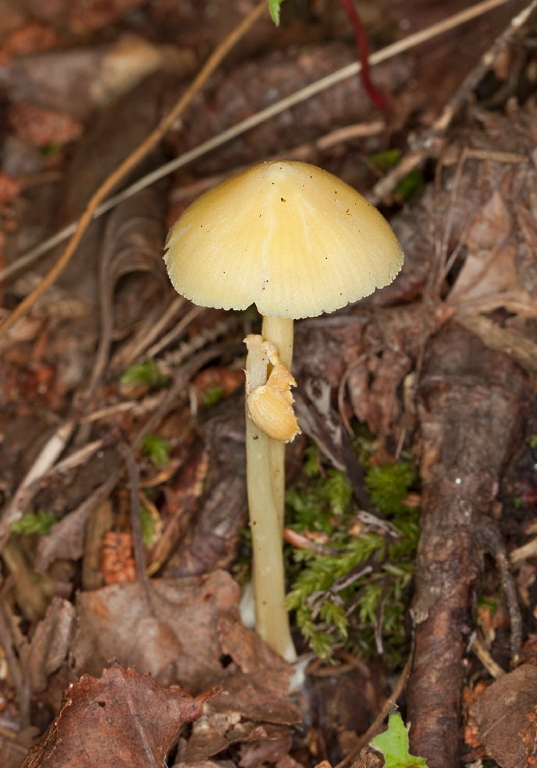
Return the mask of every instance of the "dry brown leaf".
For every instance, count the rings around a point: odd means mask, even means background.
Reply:
[[[525,748],[528,765],[535,765],[537,752],[537,704],[530,713],[527,714],[527,724],[519,733],[521,739]]]
[[[27,662],[27,671],[30,677],[30,687],[33,692],[39,692],[45,690],[49,676],[58,670],[67,656],[72,637],[75,614],[74,606],[67,600],[55,597],[52,601],[43,620],[37,625],[31,641]]]
[[[534,299],[531,294],[523,289],[516,261],[516,249],[512,237],[513,219],[509,207],[510,201],[506,200],[500,190],[496,189],[485,203],[476,212],[466,239],[468,253],[448,300],[449,304],[458,306],[460,311],[474,311],[488,312],[500,307],[523,312],[526,306],[529,313],[531,306],[536,313]]]
[[[80,594],[77,600],[78,626],[72,647],[72,658],[77,674],[99,670],[113,657],[125,666],[134,666],[141,672],[149,672],[162,684],[178,684],[195,694],[219,683],[225,687],[222,697],[211,705],[210,712],[239,713],[239,718],[287,724],[297,721],[297,713],[287,696],[291,667],[265,645],[255,633],[242,625],[238,610],[240,591],[237,584],[226,571],[216,571],[206,575],[180,579],[151,579],[148,597],[138,583],[115,584],[93,592]]]
[[[504,768],[524,768],[527,764],[527,755],[524,742],[519,732],[528,726],[527,714],[532,712],[537,700],[537,667],[529,664],[525,664],[495,681],[470,708],[470,713],[476,724],[478,736],[488,755]]]
[[[183,725],[200,717],[205,701],[218,693],[217,688],[194,698],[177,686],[164,689],[149,676],[141,676],[133,669],[125,670],[116,662],[97,679],[85,675],[65,693],[60,712],[40,742],[31,749],[21,768],[102,768],[109,765],[118,768],[161,768],[167,754]]]
[[[289,754],[292,744],[292,733],[272,740],[264,740],[243,744],[240,749],[240,759],[239,764],[241,768],[259,768],[268,764],[273,765],[277,768],[300,768],[300,764],[292,758]]]

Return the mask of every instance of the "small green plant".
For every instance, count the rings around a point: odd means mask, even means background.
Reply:
[[[375,169],[384,174],[397,165],[401,158],[402,154],[401,149],[391,148],[368,156],[368,160],[375,168]]]
[[[332,468],[323,469],[314,447],[309,451],[301,478],[288,492],[286,498],[290,527],[312,542],[310,547],[293,549],[290,555],[291,588],[287,598],[288,608],[295,611],[297,623],[314,652],[323,659],[330,659],[336,646],[344,646],[366,653],[383,650],[396,665],[406,641],[404,618],[407,607],[407,589],[411,581],[418,536],[418,510],[405,506],[404,502],[416,481],[415,474],[408,460],[380,467],[365,463],[365,480],[373,503],[383,517],[376,520],[355,514],[352,501],[352,490],[344,474]]]
[[[280,8],[284,0],[268,0],[269,13],[270,13],[272,19],[276,26],[279,26],[280,20]]]
[[[405,201],[411,198],[424,184],[424,179],[422,171],[417,168],[407,174],[396,186],[391,196],[397,201]],[[401,159],[402,153],[400,149],[388,149],[381,152],[370,155],[368,159],[372,166],[381,173],[385,174],[395,167]]]
[[[537,435],[533,435],[530,439],[529,441],[529,445],[531,449],[537,449]]]
[[[47,534],[52,526],[56,521],[55,515],[49,512],[42,510],[37,511],[39,512],[27,514],[12,524],[11,529],[14,533],[25,535],[34,535],[43,536]]]
[[[211,407],[215,405],[222,400],[225,394],[225,388],[220,385],[213,385],[204,390],[201,397],[202,404],[207,407]]]
[[[398,713],[394,713],[390,715],[388,729],[374,738],[371,742],[372,747],[382,753],[384,757],[384,768],[428,768],[425,758],[410,755],[408,733],[410,725],[406,726]]]
[[[58,142],[53,142],[44,146],[40,150],[43,157],[48,158],[53,157],[58,154],[62,149],[63,145]]]
[[[141,362],[135,363],[127,369],[121,378],[121,384],[125,385],[134,384],[144,384],[153,389],[163,388],[170,383],[170,377],[166,376],[161,373],[155,360],[151,358]]]
[[[415,169],[408,173],[396,186],[392,194],[394,199],[399,203],[405,202],[411,199],[417,191],[423,188],[425,181],[423,173],[420,169]]]
[[[168,442],[158,434],[149,433],[143,438],[142,445],[142,450],[156,466],[167,464],[169,462],[170,454]]]

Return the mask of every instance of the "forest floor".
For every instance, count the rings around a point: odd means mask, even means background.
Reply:
[[[345,2],[285,0],[280,26],[250,0],[87,0],[2,0],[0,18],[2,113],[0,188],[0,352],[0,765],[4,768],[127,766],[312,768],[325,760],[338,768],[379,765],[383,758],[370,745],[397,707],[409,728],[410,750],[433,768],[488,762],[518,768],[537,760],[537,72],[536,1],[362,1],[356,4],[370,49],[371,85],[358,72],[359,53]],[[389,220],[405,252],[405,266],[391,286],[336,312],[296,322],[294,370],[296,410],[302,433],[287,449],[285,557],[296,664],[284,661],[259,638],[249,622],[251,544],[246,496],[244,414],[245,335],[261,332],[258,312],[199,308],[173,291],[162,259],[167,230],[200,193],[251,164],[269,159],[304,160],[334,173],[367,197]],[[383,752],[387,766],[410,764]]]

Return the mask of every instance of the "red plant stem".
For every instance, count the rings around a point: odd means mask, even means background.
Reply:
[[[352,0],[339,0],[347,14],[353,28],[361,62],[361,68],[360,75],[362,83],[371,100],[377,108],[382,110],[386,108],[386,100],[382,93],[373,85],[370,75],[370,68],[368,60],[369,48],[366,34],[363,25],[355,8]]]

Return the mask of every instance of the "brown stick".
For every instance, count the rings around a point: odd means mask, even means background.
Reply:
[[[525,379],[520,369],[507,357],[485,348],[481,341],[457,325],[449,325],[432,341],[419,391],[419,410],[421,423],[422,530],[418,552],[414,614],[416,625],[414,662],[408,688],[408,718],[411,722],[411,753],[425,757],[430,768],[453,768],[458,762],[460,743],[459,729],[461,696],[464,677],[463,659],[473,627],[472,604],[478,576],[475,534],[487,518],[495,496],[502,466],[522,425],[521,416],[525,400]]]

